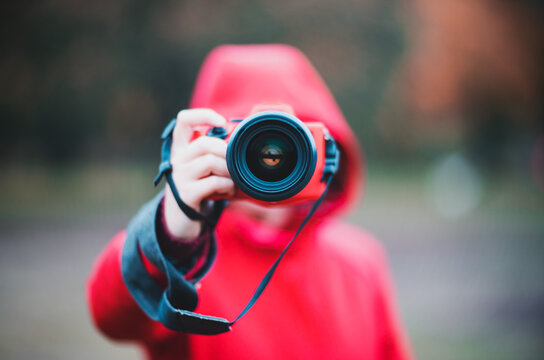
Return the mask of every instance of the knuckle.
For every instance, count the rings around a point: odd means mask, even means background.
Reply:
[[[215,162],[215,157],[213,154],[209,153],[206,154],[202,156],[202,161],[206,167],[207,168],[213,167],[213,166]]]
[[[226,152],[227,142],[221,139],[213,137],[207,136],[201,136],[197,138],[191,143],[194,143],[202,153],[206,152],[210,152],[219,155]]]
[[[211,184],[214,189],[220,188],[221,186],[221,179],[219,177],[215,176],[214,175],[211,179]]]
[[[184,110],[179,111],[177,115],[177,120],[179,121],[183,121],[183,120],[185,116],[183,116],[187,113],[187,109],[182,109]]]
[[[170,161],[173,166],[178,166],[176,167],[183,166],[185,162],[185,160],[183,154],[183,152],[179,151],[173,151],[171,156],[171,160]]]
[[[208,136],[201,136],[194,140],[201,148],[205,148],[208,149],[212,147],[214,143],[215,142],[213,141],[218,139]]]
[[[203,150],[204,152],[204,146],[201,140],[199,140],[203,137],[200,137],[196,139],[189,143],[188,147],[190,147],[193,152],[197,153],[197,154],[202,152]]]
[[[177,186],[186,186],[187,184],[190,180],[190,172],[188,171],[188,167],[187,165],[183,163],[178,163],[180,164],[176,164],[173,168],[173,174],[176,185],[179,183],[180,185]]]
[[[170,162],[174,167],[174,165],[179,166],[178,164],[182,163],[181,162],[181,158],[180,153],[177,149],[173,147],[172,150],[170,158]],[[175,170],[174,168],[173,170]]]
[[[177,156],[171,158],[172,171],[175,177],[176,175],[183,174],[186,167],[185,163],[181,161],[181,159],[179,155],[175,155]]]

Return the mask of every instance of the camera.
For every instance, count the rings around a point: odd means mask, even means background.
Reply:
[[[235,199],[245,199],[268,204],[290,204],[304,202],[318,199],[325,189],[327,176],[335,174],[339,161],[339,152],[334,141],[324,124],[317,122],[303,122],[296,117],[291,107],[287,105],[259,105],[254,107],[249,116],[244,119],[230,119],[225,127],[216,127],[196,130],[192,139],[201,136],[212,136],[224,139],[228,142],[226,157],[227,166],[231,177],[236,186]]]

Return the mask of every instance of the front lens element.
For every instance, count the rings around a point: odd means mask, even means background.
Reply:
[[[284,157],[283,152],[281,148],[272,144],[267,146],[263,147],[260,153],[260,157],[259,159],[264,166],[268,168],[273,168],[280,163]]]
[[[246,159],[249,171],[261,180],[272,182],[282,180],[289,176],[295,168],[297,161],[297,152],[292,140],[280,132],[276,131],[266,131],[256,136],[250,142],[246,154]]]

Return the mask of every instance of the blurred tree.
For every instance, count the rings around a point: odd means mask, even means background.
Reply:
[[[402,48],[402,35],[395,17],[395,4],[372,0],[357,2],[344,0],[333,3],[325,0],[293,2],[285,0],[235,1],[165,0],[156,2],[115,0],[107,1],[60,0],[2,4],[0,27],[0,113],[3,122],[0,129],[1,155],[6,160],[26,159],[56,161],[84,159],[90,156],[101,159],[122,158],[157,157],[158,139],[150,134],[158,134],[167,120],[188,104],[191,89],[201,61],[213,47],[223,43],[251,43],[284,42],[297,46],[306,53],[332,88],[348,118],[369,150],[379,141],[372,118],[379,107],[390,72]]]
[[[401,97],[405,105],[381,119],[393,144],[403,144],[402,139],[418,143],[434,140],[439,142],[466,144],[472,158],[488,169],[507,168],[516,163],[522,163],[528,169],[529,148],[543,132],[544,97],[544,27],[542,20],[544,7],[541,2],[528,0],[514,2],[503,0],[470,1],[446,0],[438,2],[431,0],[418,0],[404,4],[407,10],[405,18],[409,36],[409,50],[402,62],[396,83],[398,87],[394,93],[392,102]],[[402,120],[398,120],[400,114],[404,115]]]

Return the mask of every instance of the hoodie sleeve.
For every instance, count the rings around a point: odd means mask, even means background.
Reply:
[[[135,340],[145,342],[151,342],[171,336],[175,333],[147,316],[134,301],[124,282],[121,269],[121,256],[127,233],[123,230],[115,236],[96,259],[86,286],[88,304],[93,322],[100,331],[109,338],[117,340]],[[209,231],[204,233],[191,244],[201,244],[201,246],[176,246],[169,236],[162,219],[162,193],[157,197],[142,208],[150,211],[141,211],[138,215],[142,224],[142,233],[154,234],[167,258],[177,266],[185,269],[184,273],[188,276],[198,270],[208,256]],[[166,288],[166,276],[155,267],[144,255],[140,253],[142,260],[147,271],[151,276],[162,288]]]

